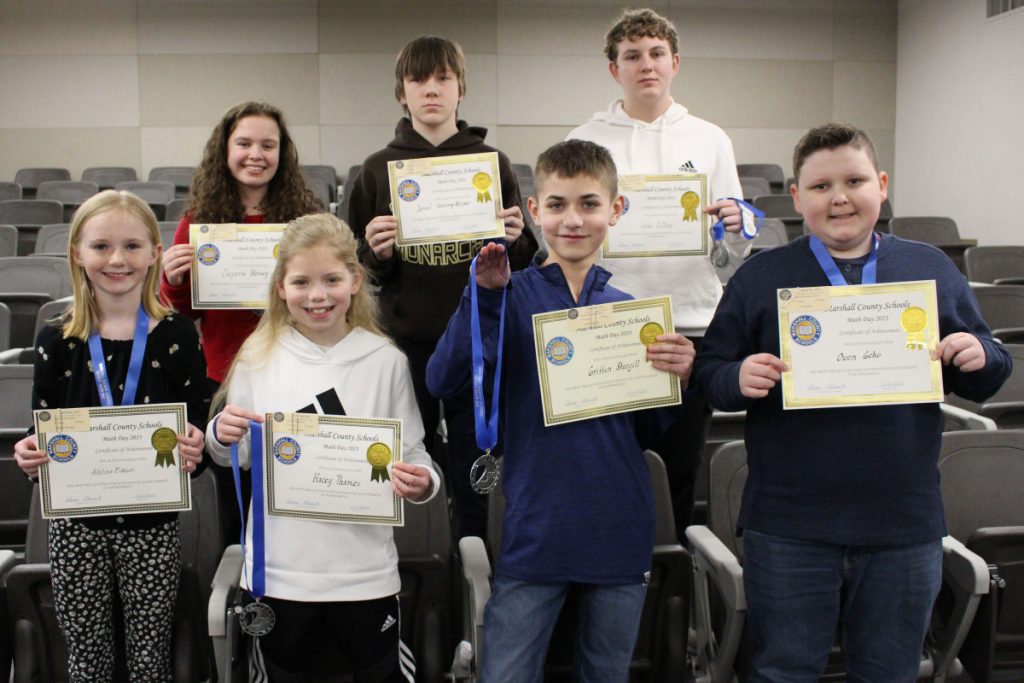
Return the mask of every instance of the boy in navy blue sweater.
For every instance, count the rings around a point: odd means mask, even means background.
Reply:
[[[654,503],[643,450],[670,423],[673,411],[662,409],[620,414],[544,427],[531,318],[532,314],[626,300],[632,297],[607,285],[611,274],[594,264],[607,231],[620,217],[624,200],[618,195],[615,167],[606,149],[590,142],[571,140],[553,146],[539,157],[536,169],[536,198],[529,198],[528,209],[542,231],[549,253],[539,254],[532,267],[510,274],[503,246],[490,243],[481,250],[477,264],[481,333],[488,370],[494,368],[503,287],[508,284],[504,347],[504,465],[502,485],[507,502],[501,548],[492,596],[486,607],[482,679],[489,683],[541,680],[547,644],[568,590],[574,583],[581,588],[581,612],[575,664],[578,680],[626,680],[639,624],[654,541]],[[471,297],[467,291],[428,364],[427,383],[432,393],[442,399],[465,389],[469,382]],[[660,334],[646,353],[655,368],[676,374],[686,384],[694,356],[693,344],[679,333]]]
[[[748,629],[754,644],[752,681],[819,681],[839,624],[851,681],[913,681],[917,677],[923,640],[941,580],[941,538],[946,534],[937,467],[942,421],[939,404],[929,403],[783,411],[779,382],[785,367],[779,356],[777,288],[829,286],[829,260],[848,284],[863,284],[862,275],[875,269],[877,282],[936,280],[940,336],[935,355],[942,360],[944,389],[979,402],[994,393],[1010,373],[1011,359],[1002,345],[994,341],[964,278],[942,252],[930,246],[872,232],[887,192],[888,175],[878,171],[873,145],[865,133],[851,126],[831,124],[812,129],[797,145],[794,156],[794,202],[813,234],[752,258],[732,278],[705,337],[693,378],[715,408],[730,411],[746,410],[746,442],[749,471],[739,522],[743,540]],[[825,246],[820,261],[813,250]]]

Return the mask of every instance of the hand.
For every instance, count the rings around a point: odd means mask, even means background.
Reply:
[[[427,497],[432,489],[432,480],[425,467],[396,461],[391,467],[391,476],[392,488],[397,496],[414,501],[418,501]]]
[[[202,460],[202,454],[205,440],[203,432],[194,425],[188,424],[187,435],[178,435],[179,452],[183,471],[190,473],[195,471]]]
[[[502,289],[510,280],[510,269],[504,245],[496,243],[484,244],[478,255],[476,266],[476,279],[478,286],[488,289]]]
[[[391,215],[381,215],[375,217],[366,225],[365,240],[372,250],[375,257],[378,261],[386,261],[392,259],[394,255],[394,248],[397,231],[397,219]]]
[[[239,442],[248,431],[250,419],[260,423],[264,422],[263,416],[243,409],[234,405],[227,405],[217,416],[217,420],[215,438],[222,444],[230,444]]]
[[[739,383],[742,395],[749,398],[764,398],[781,379],[781,373],[786,370],[786,365],[782,360],[772,354],[761,353],[748,356],[740,366]]]
[[[39,467],[47,461],[47,457],[46,453],[39,450],[36,435],[29,435],[16,443],[14,447],[14,454],[16,463],[27,476],[34,479],[38,477],[39,471]]]
[[[721,199],[707,206],[704,211],[718,219],[725,219],[724,227],[727,232],[739,233],[742,227],[742,213],[738,204],[733,199]]]
[[[974,335],[962,332],[952,334],[941,340],[937,347],[932,354],[932,358],[936,360],[941,359],[942,363],[947,366],[951,364],[962,372],[971,372],[979,370],[985,367],[987,359],[983,345]]]
[[[176,287],[181,285],[184,281],[185,277],[190,271],[194,255],[194,251],[192,245],[188,243],[181,243],[173,246],[163,252],[162,265],[164,276],[169,284]]]
[[[683,388],[686,388],[692,369],[695,356],[695,348],[692,342],[681,334],[674,332],[661,334],[656,337],[656,343],[647,347],[646,359],[652,362],[652,366],[656,369],[672,373],[678,376],[682,383]]]
[[[519,238],[523,231],[525,225],[521,208],[518,205],[501,210],[496,216],[505,220],[504,221],[506,242],[511,245]]]

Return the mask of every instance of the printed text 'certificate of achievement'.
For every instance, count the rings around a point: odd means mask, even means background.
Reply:
[[[189,510],[191,506],[189,476],[182,468],[178,452],[177,436],[187,431],[186,405],[182,403],[100,407],[33,411],[39,449],[47,453],[48,461],[39,469],[43,518],[118,515]]]
[[[393,213],[397,220],[396,244],[400,246],[504,237],[504,220],[497,217],[502,199],[497,152],[394,161],[388,162],[388,169]]]
[[[783,409],[937,402],[944,400],[940,361],[930,359],[939,339],[937,300],[934,280],[854,286],[777,289],[781,357],[790,369],[782,375]]]
[[[534,337],[545,424],[549,426],[618,413],[681,403],[680,381],[676,375],[654,369],[646,359],[646,346],[654,342],[657,335],[673,330],[670,297],[664,296],[577,308],[533,315]]]
[[[387,466],[401,460],[402,420],[278,412],[267,414],[264,431],[264,456],[266,465],[267,509],[270,516],[294,517],[324,521],[403,526],[403,501],[394,493]]]
[[[709,250],[708,217],[704,212],[707,202],[707,183],[705,174],[673,174],[669,175],[625,175],[619,177],[619,190],[624,198],[624,211],[618,222],[608,230],[606,239],[602,247],[602,258],[653,256],[674,256],[707,255]]]
[[[281,224],[190,224],[190,242],[194,250],[191,274],[192,308],[197,309],[262,309],[266,307],[266,299],[277,256],[277,246],[287,225]]]

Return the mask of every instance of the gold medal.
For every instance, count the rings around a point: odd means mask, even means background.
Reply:
[[[683,219],[685,221],[697,221],[696,209],[699,205],[700,201],[699,195],[695,192],[691,191],[687,191],[681,196],[680,200],[681,206],[685,209]]]
[[[491,201],[492,198],[489,191],[492,183],[491,177],[486,172],[478,172],[473,176],[472,181],[474,188],[478,191],[477,202],[482,203],[486,201]]]
[[[906,349],[926,349],[926,338],[924,332],[927,326],[927,315],[925,311],[919,307],[911,306],[904,310],[900,317],[900,326],[907,332]]]
[[[177,436],[174,430],[167,427],[161,427],[154,431],[151,437],[151,445],[157,452],[154,467],[169,467],[174,466],[173,450],[177,443]]]
[[[660,324],[653,322],[644,325],[641,329],[639,334],[641,342],[648,347],[657,342],[656,337],[664,333],[664,329]]]
[[[390,448],[386,444],[379,442],[375,442],[368,447],[367,454],[367,459],[372,468],[371,475],[371,481],[382,481],[391,479],[385,467],[391,462],[392,453]]]

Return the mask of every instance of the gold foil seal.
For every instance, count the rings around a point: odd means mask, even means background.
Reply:
[[[660,324],[653,322],[643,325],[639,333],[640,341],[647,347],[657,342],[656,337],[664,333],[664,329]]]
[[[700,202],[700,196],[695,192],[691,191],[687,191],[680,197],[680,203],[684,210],[683,221],[697,221],[697,215],[696,210]]]

